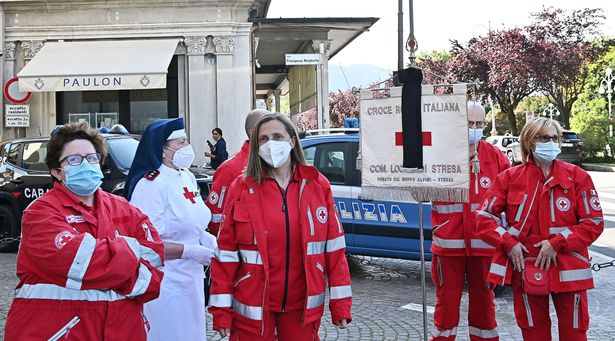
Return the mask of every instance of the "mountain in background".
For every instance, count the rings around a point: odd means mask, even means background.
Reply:
[[[342,66],[331,63],[329,65],[329,91],[346,90],[356,87],[366,88],[369,84],[379,82],[388,79],[390,76],[391,72],[372,64],[360,64],[349,66]]]

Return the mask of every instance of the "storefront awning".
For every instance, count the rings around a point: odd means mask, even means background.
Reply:
[[[40,92],[55,91],[114,90],[166,88],[166,75],[169,64],[178,44],[179,39],[167,39],[163,40],[138,40],[104,41],[52,42],[46,43],[30,62],[18,73],[20,91]]]

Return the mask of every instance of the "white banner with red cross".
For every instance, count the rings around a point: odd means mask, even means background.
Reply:
[[[402,168],[403,155],[401,87],[390,88],[390,97],[383,97],[376,92],[369,90],[362,91],[360,103],[362,180],[362,196],[371,196],[378,200],[423,201],[441,200],[445,201],[468,202],[469,174],[470,170],[468,137],[466,85],[454,85],[452,94],[434,94],[434,86],[422,86],[421,106],[423,147],[423,169]]]

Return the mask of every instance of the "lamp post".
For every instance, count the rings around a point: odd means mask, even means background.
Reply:
[[[613,137],[613,130],[612,119],[613,121],[612,112],[612,100],[613,84],[613,80],[614,80],[612,75],[613,71],[609,66],[605,70],[605,75],[601,81],[600,86],[598,91],[602,95],[606,93],[608,101],[608,109],[609,131],[609,137]]]
[[[549,115],[550,119],[553,119],[553,115],[558,116],[560,115],[560,111],[559,110],[553,103],[549,103],[547,107],[543,112],[543,116],[545,116]]]
[[[495,136],[497,135],[496,124],[496,118],[495,105],[492,98],[490,97],[489,96],[489,100],[491,115],[492,126],[491,133],[490,131],[491,136]]]

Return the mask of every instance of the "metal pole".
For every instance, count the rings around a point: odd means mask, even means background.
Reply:
[[[423,315],[423,340],[426,341],[428,340],[427,335],[427,311],[426,288],[425,261],[424,238],[424,234],[423,211],[423,202],[418,201],[419,219],[419,224],[420,246],[421,270],[422,301]]]
[[[399,0],[398,3],[398,59],[397,64],[398,70],[402,70],[403,68],[403,51],[404,47],[403,28],[403,0]]]

